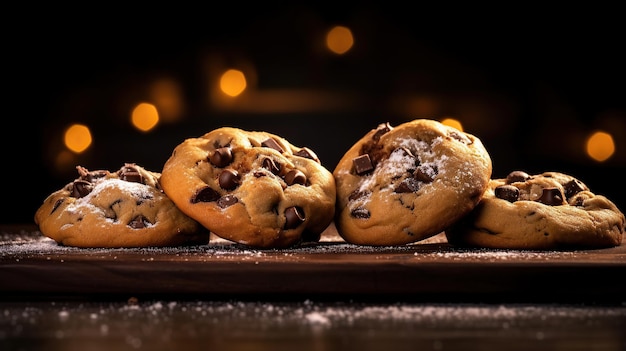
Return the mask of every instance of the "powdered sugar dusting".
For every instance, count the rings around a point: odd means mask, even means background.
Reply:
[[[586,251],[538,251],[458,248],[448,245],[443,234],[438,235],[412,244],[397,246],[363,246],[351,244],[341,240],[334,235],[326,235],[318,242],[303,244],[297,247],[282,249],[255,249],[212,236],[210,244],[180,247],[111,248],[80,248],[63,246],[35,231],[36,232],[24,232],[19,235],[6,233],[0,235],[0,258],[21,259],[31,257],[62,257],[66,255],[79,256],[87,255],[104,259],[116,259],[130,255],[140,255],[142,260],[151,261],[153,257],[170,257],[176,260],[186,261],[193,260],[213,260],[217,259],[232,260],[240,262],[262,260],[285,261],[299,261],[310,260],[317,256],[337,255],[347,260],[350,254],[356,257],[365,254],[373,255],[376,260],[401,259],[406,262],[434,261],[448,262],[516,262],[523,261],[548,262],[581,258],[590,253]]]
[[[102,193],[108,192],[114,189],[118,189],[125,193],[130,194],[133,198],[142,199],[148,199],[153,198],[152,188],[142,183],[132,182],[114,178],[108,178],[104,179],[99,179],[95,184],[91,192],[85,196],[76,200],[73,205],[67,206],[70,211],[71,207],[92,206],[93,198],[97,197]]]
[[[119,302],[45,302],[0,304],[2,316],[0,323],[3,339],[10,337],[19,337],[28,330],[42,330],[49,335],[56,335],[53,331],[61,325],[67,330],[82,330],[92,336],[127,335],[119,338],[140,345],[151,341],[161,344],[168,341],[158,334],[165,330],[172,335],[204,336],[208,333],[216,333],[229,341],[228,332],[234,333],[229,337],[248,335],[269,335],[293,338],[308,330],[312,332],[323,332],[352,335],[356,332],[369,332],[368,337],[397,335],[405,340],[407,335],[415,335],[416,330],[429,330],[427,334],[422,335],[458,337],[460,331],[493,330],[501,338],[512,337],[519,338],[519,333],[532,331],[553,333],[571,328],[582,331],[597,330],[618,335],[626,317],[626,306],[597,306],[546,304],[542,305],[520,304],[473,304],[395,303],[318,302],[310,300],[287,302],[239,301],[182,301],[129,299],[129,303]],[[456,333],[448,334],[453,329]]]
[[[372,173],[361,177],[358,191],[363,195],[349,201],[348,206],[351,210],[366,205],[370,200],[373,189],[378,187],[380,191],[394,191],[388,187],[392,183],[392,179],[400,178],[417,168],[424,174],[428,175],[431,179],[435,179],[438,173],[445,173],[445,165],[448,158],[446,155],[435,155],[430,145],[424,141],[411,138],[399,140],[398,147],[390,153],[389,157],[380,161]],[[433,143],[442,142],[440,137],[434,139]]]

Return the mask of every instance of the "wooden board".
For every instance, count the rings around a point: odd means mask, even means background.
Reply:
[[[415,244],[396,247],[365,247],[344,243],[330,227],[319,242],[295,248],[276,250],[252,249],[214,237],[208,245],[171,248],[105,249],[87,249],[64,247],[41,235],[34,226],[0,226],[0,295],[11,298],[95,297],[119,295],[132,296],[156,295],[210,298],[224,297],[284,299],[294,297],[433,300],[456,301],[576,301],[605,302],[626,300],[626,246],[594,250],[558,251],[537,251],[466,249],[449,246],[442,235]]]

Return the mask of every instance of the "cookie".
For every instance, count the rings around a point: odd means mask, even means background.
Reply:
[[[177,145],[163,167],[161,181],[163,189],[182,211],[199,222],[217,236],[244,245],[260,248],[283,248],[309,241],[318,241],[322,233],[333,220],[336,190],[333,176],[322,164],[317,155],[309,148],[295,146],[281,136],[262,131],[248,131],[232,127],[221,127],[196,138],[190,138]]]
[[[537,249],[596,248],[620,246],[625,229],[625,216],[607,197],[592,193],[583,182],[569,175],[558,172],[547,172],[536,175],[530,175],[522,171],[513,171],[506,178],[491,180],[488,189],[480,202],[472,212],[445,231],[447,239],[451,245],[505,249]]]
[[[337,188],[337,195],[335,224],[339,233],[347,242],[363,245],[400,245],[416,242],[440,233],[447,227],[473,209],[486,189],[492,172],[491,158],[480,140],[474,136],[434,120],[418,119],[393,127],[388,123],[380,124],[357,141],[342,157],[333,172]]]
[[[79,247],[105,247],[109,248],[163,246],[173,246],[208,243],[210,233],[192,219],[180,211],[161,189],[158,181],[160,174],[146,170],[138,165],[127,163],[117,171],[113,172],[102,170],[91,171],[81,166],[77,167],[79,177],[61,189],[48,196],[36,212],[34,219],[42,234],[63,245]]]

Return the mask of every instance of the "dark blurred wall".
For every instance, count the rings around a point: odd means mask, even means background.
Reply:
[[[64,174],[53,170],[50,145],[65,125],[74,121],[91,125],[95,141],[85,167],[116,170],[125,162],[135,162],[158,172],[176,144],[224,125],[278,133],[297,145],[312,147],[331,171],[341,156],[356,140],[379,123],[388,121],[395,125],[414,118],[454,117],[462,121],[467,131],[481,138],[492,157],[495,177],[504,177],[511,170],[522,169],[532,173],[554,170],[576,175],[595,192],[606,195],[624,209],[626,197],[622,184],[626,161],[625,131],[626,109],[624,30],[617,9],[517,9],[450,13],[450,9],[410,11],[401,8],[362,5],[334,10],[324,7],[291,6],[250,10],[243,13],[187,8],[152,9],[146,12],[126,8],[108,9],[95,13],[81,11],[53,16],[34,14],[24,9],[13,14],[22,26],[3,31],[4,80],[3,147],[7,156],[2,174],[5,203],[1,223],[31,223],[35,211],[47,195],[63,187],[77,176],[72,168]],[[356,101],[350,107],[290,113],[260,113],[213,110],[206,103],[206,83],[201,70],[206,57],[221,57],[236,64],[242,56],[256,65],[258,89],[307,89],[350,97]],[[127,124],[128,103],[143,98],[140,86],[160,75],[175,77],[182,83],[186,105],[184,118],[180,123],[161,126],[149,134],[138,133]],[[616,134],[617,151],[611,160],[600,164],[582,156],[578,148],[586,132],[602,127]],[[353,51],[344,57],[327,56],[313,42],[335,23],[352,28],[356,43]],[[410,114],[400,106],[403,96],[427,97],[439,103],[436,108]]]

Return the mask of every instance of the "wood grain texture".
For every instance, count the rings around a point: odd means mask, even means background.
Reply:
[[[591,302],[624,301],[626,294],[626,284],[622,278],[626,273],[626,246],[595,250],[555,251],[535,251],[468,249],[454,248],[444,241],[433,241],[397,247],[364,247],[345,243],[331,233],[327,233],[320,242],[289,249],[273,250],[252,249],[214,238],[208,245],[170,248],[107,249],[83,249],[58,246],[31,226],[0,227],[0,295],[13,298],[52,298],[60,296],[98,296],[113,295],[136,296],[192,296],[206,298],[229,296],[243,298],[274,298],[305,297],[465,301],[587,301]]]

